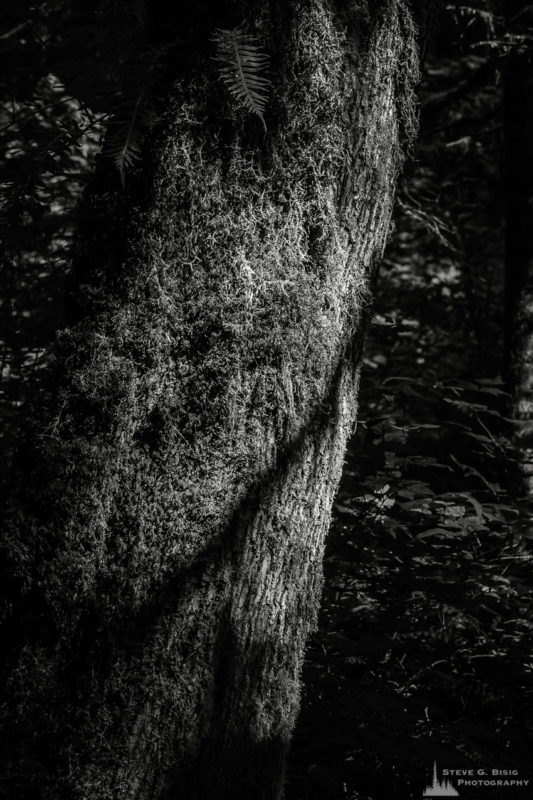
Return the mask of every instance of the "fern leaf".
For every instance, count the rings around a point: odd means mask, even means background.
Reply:
[[[157,49],[149,48],[131,66],[128,84],[123,90],[123,99],[117,106],[110,124],[110,131],[105,150],[106,154],[111,157],[119,173],[122,186],[124,187],[126,172],[137,164],[141,157],[141,149],[145,136],[145,132],[152,127],[157,119],[153,112],[152,105],[153,96],[152,85],[159,75],[161,58],[168,48],[162,47]]]
[[[111,139],[109,150],[111,156],[120,175],[121,182],[123,187],[125,186],[125,174],[126,170],[134,165],[139,160],[143,136],[140,130],[139,121],[141,103],[142,103],[142,94],[137,99],[128,120],[126,130],[120,125],[114,136]]]
[[[245,109],[257,115],[260,119],[266,132],[264,112],[268,96],[268,87],[271,82],[261,74],[268,66],[268,56],[259,51],[256,37],[245,33],[240,26],[233,29],[217,29],[212,37],[217,47],[217,54],[215,58],[220,63],[220,77],[231,93]]]

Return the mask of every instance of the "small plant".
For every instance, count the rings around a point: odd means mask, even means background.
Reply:
[[[237,99],[241,106],[259,117],[266,132],[267,131],[264,115],[270,81],[262,75],[268,64],[268,56],[260,52],[256,37],[247,33],[239,26],[233,29],[217,29],[212,38],[216,45],[217,53],[214,59],[220,63],[220,76],[233,96]]]
[[[140,162],[142,147],[146,134],[159,118],[154,109],[154,104],[157,98],[155,86],[160,74],[161,60],[168,47],[148,48],[139,54],[130,67],[130,75],[127,85],[123,87],[120,98],[117,98],[117,103],[111,120],[105,152],[112,159],[119,174],[122,186],[125,187],[125,174]]]

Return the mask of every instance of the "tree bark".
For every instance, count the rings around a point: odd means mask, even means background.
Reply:
[[[529,44],[516,47],[508,58],[504,78],[504,125],[507,205],[506,212],[506,363],[512,401],[512,414],[519,422],[514,438],[516,449],[519,478],[526,496],[533,499],[533,232],[532,221],[533,197],[533,54]],[[527,12],[522,2],[508,0],[506,8],[508,31],[517,36],[526,32],[531,21],[531,11]]]
[[[120,800],[278,798],[282,795],[284,759],[298,709],[300,669],[307,635],[314,626],[321,589],[323,545],[346,444],[355,422],[359,363],[375,271],[388,236],[396,182],[414,126],[417,50],[410,8],[401,0],[353,4],[330,0],[301,0],[247,11],[246,27],[256,32],[271,55],[272,92],[266,113],[267,133],[225,95],[206,44],[181,53],[180,75],[165,100],[165,114],[145,151],[140,171],[125,194],[112,178],[100,176],[85,201],[78,264],[81,321],[61,334],[57,350],[58,397],[41,414],[33,450],[20,453],[5,521],[6,591],[3,797]]]

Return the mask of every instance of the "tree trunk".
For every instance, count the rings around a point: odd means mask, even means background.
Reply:
[[[85,202],[78,268],[81,321],[60,335],[57,351],[58,399],[43,413],[34,449],[19,456],[5,528],[8,584],[4,797],[119,800],[278,798],[282,792],[284,758],[298,709],[300,669],[307,635],[314,626],[321,589],[324,539],[346,444],[355,420],[359,363],[374,273],[387,239],[397,178],[414,125],[417,58],[412,17],[403,0],[355,4],[329,0],[268,4],[246,22],[271,54],[272,88],[264,135],[259,120],[239,110],[220,84],[207,42],[180,51],[180,78],[169,93],[164,116],[125,195],[110,177],[99,178]],[[240,20],[215,20],[228,28]]]
[[[516,430],[515,441],[520,478],[523,490],[528,497],[533,498],[533,228],[532,224],[533,194],[533,57],[531,45],[517,47],[508,58],[504,78],[504,120],[507,199],[506,220],[506,357],[513,415],[520,423]],[[527,22],[531,23],[531,11],[526,13],[522,0],[507,0],[508,31],[516,35],[527,32]]]

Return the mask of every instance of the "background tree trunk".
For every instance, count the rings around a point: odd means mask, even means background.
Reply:
[[[300,668],[306,638],[315,621],[321,586],[323,544],[347,439],[355,420],[359,363],[374,273],[387,239],[397,177],[413,130],[417,57],[411,13],[401,0],[362,4],[309,0],[269,6],[246,21],[272,55],[272,89],[265,136],[257,119],[242,114],[222,90],[208,44],[210,22],[230,28],[240,19],[213,19],[201,8],[204,39],[180,50],[179,77],[165,101],[166,112],[125,195],[102,166],[82,210],[78,271],[81,321],[60,335],[57,351],[58,396],[41,412],[36,446],[19,454],[6,520],[6,642],[3,796],[7,797],[154,800],[161,798],[278,798],[282,791],[284,758],[298,709]]]
[[[533,498],[533,225],[533,56],[529,43],[516,47],[508,58],[504,79],[504,122],[507,196],[506,227],[506,353],[513,414],[521,423],[516,432],[515,439],[520,477],[526,494]],[[508,31],[517,36],[526,32],[531,21],[531,11],[524,10],[523,3],[509,0],[506,6]]]

